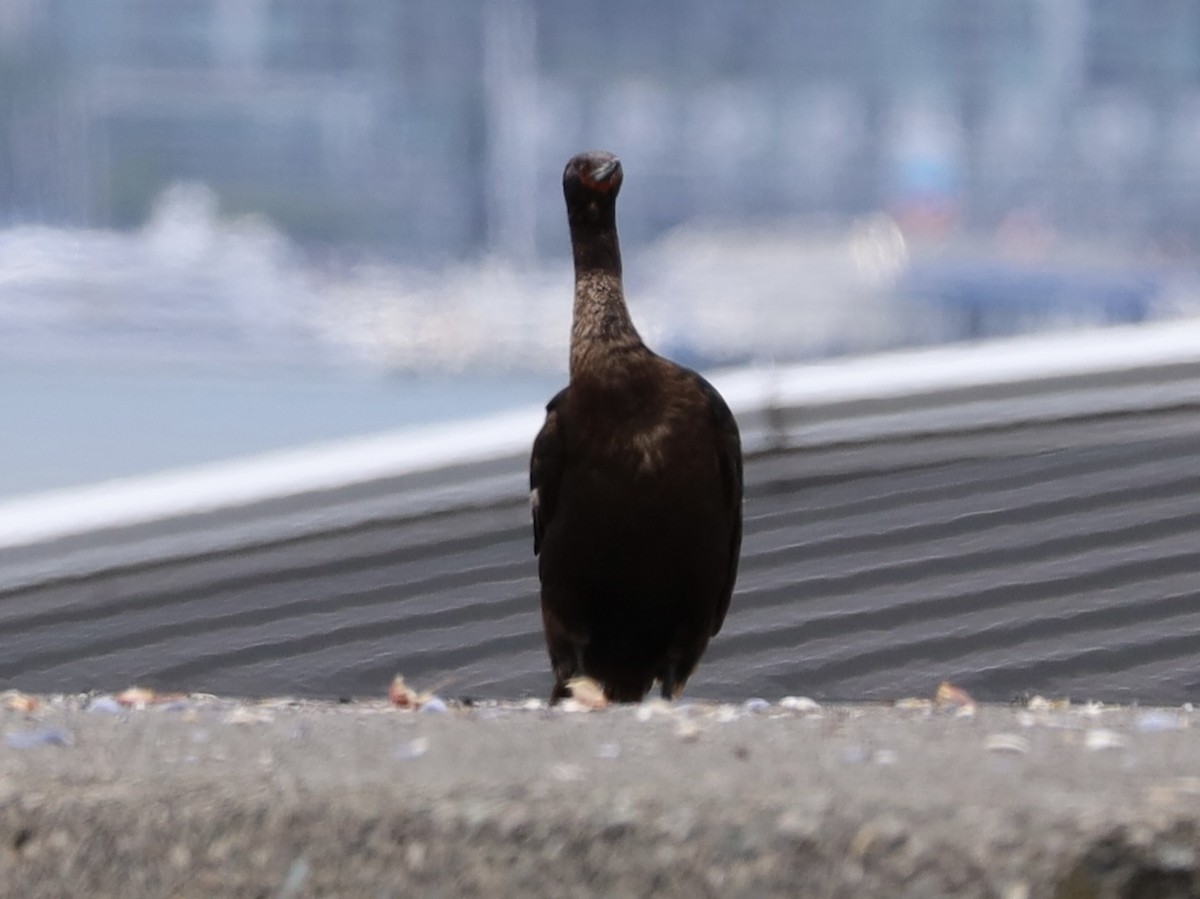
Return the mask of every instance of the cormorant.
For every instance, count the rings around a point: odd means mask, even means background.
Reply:
[[[538,556],[544,631],[554,677],[551,703],[568,696],[567,680],[583,675],[599,681],[610,701],[640,701],[658,680],[664,699],[677,698],[712,636],[718,633],[725,618],[736,576],[742,533],[743,466],[738,427],[725,401],[701,375],[653,353],[642,341],[629,316],[624,297],[614,203],[624,178],[620,160],[605,151],[575,155],[566,165],[563,181],[574,259],[575,285],[568,385],[548,402],[546,420],[533,445],[531,466],[534,551]]]

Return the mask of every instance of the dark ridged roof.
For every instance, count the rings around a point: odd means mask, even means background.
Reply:
[[[927,390],[904,401],[845,401],[837,408],[738,409],[748,439],[746,529],[741,572],[728,618],[689,685],[688,696],[729,699],[801,693],[821,698],[884,698],[929,693],[945,678],[986,699],[1006,699],[1023,691],[1095,699],[1172,703],[1200,699],[1200,391],[1193,391],[1200,365],[1175,362],[1110,372],[961,389]],[[134,682],[170,689],[245,694],[379,695],[397,671],[419,686],[442,683],[444,694],[489,697],[548,694],[551,679],[542,643],[522,450],[447,469],[409,472],[186,515],[86,530],[0,551],[0,683],[35,690],[113,689]]]

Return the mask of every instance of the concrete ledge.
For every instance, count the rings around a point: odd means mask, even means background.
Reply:
[[[240,703],[198,696],[121,712],[111,700],[47,699],[34,712],[0,711],[0,896],[619,896],[1042,897],[1190,897],[1200,894],[1200,719],[1191,710],[984,707],[968,718],[926,708],[727,706],[698,703],[575,713],[495,705],[430,713],[401,711],[382,704]]]

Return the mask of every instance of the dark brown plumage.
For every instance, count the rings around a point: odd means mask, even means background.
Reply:
[[[544,426],[535,440],[531,462],[534,550],[538,555],[544,630],[555,681],[550,701],[566,697],[568,679],[587,675],[602,684],[610,701],[640,701],[658,679],[664,698],[677,698],[710,640],[722,627],[736,576],[742,531],[742,461],[739,433],[731,411],[716,390],[698,374],[659,356],[645,346],[629,318],[623,291],[614,204],[624,176],[618,159],[609,153],[592,152],[572,157],[564,172],[564,189],[574,257],[575,283],[569,385],[549,402]]]

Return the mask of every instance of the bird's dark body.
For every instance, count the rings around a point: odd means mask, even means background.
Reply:
[[[543,626],[555,679],[552,701],[566,696],[566,680],[587,675],[602,684],[609,700],[638,701],[646,695],[657,679],[665,696],[675,697],[691,675],[709,640],[720,630],[730,601],[741,541],[742,468],[739,436],[732,414],[718,393],[700,375],[656,355],[637,339],[612,341],[585,354],[574,347],[571,383],[548,404],[546,422],[535,442],[530,473],[534,499],[535,552],[539,554]],[[587,363],[574,364],[576,349]]]

